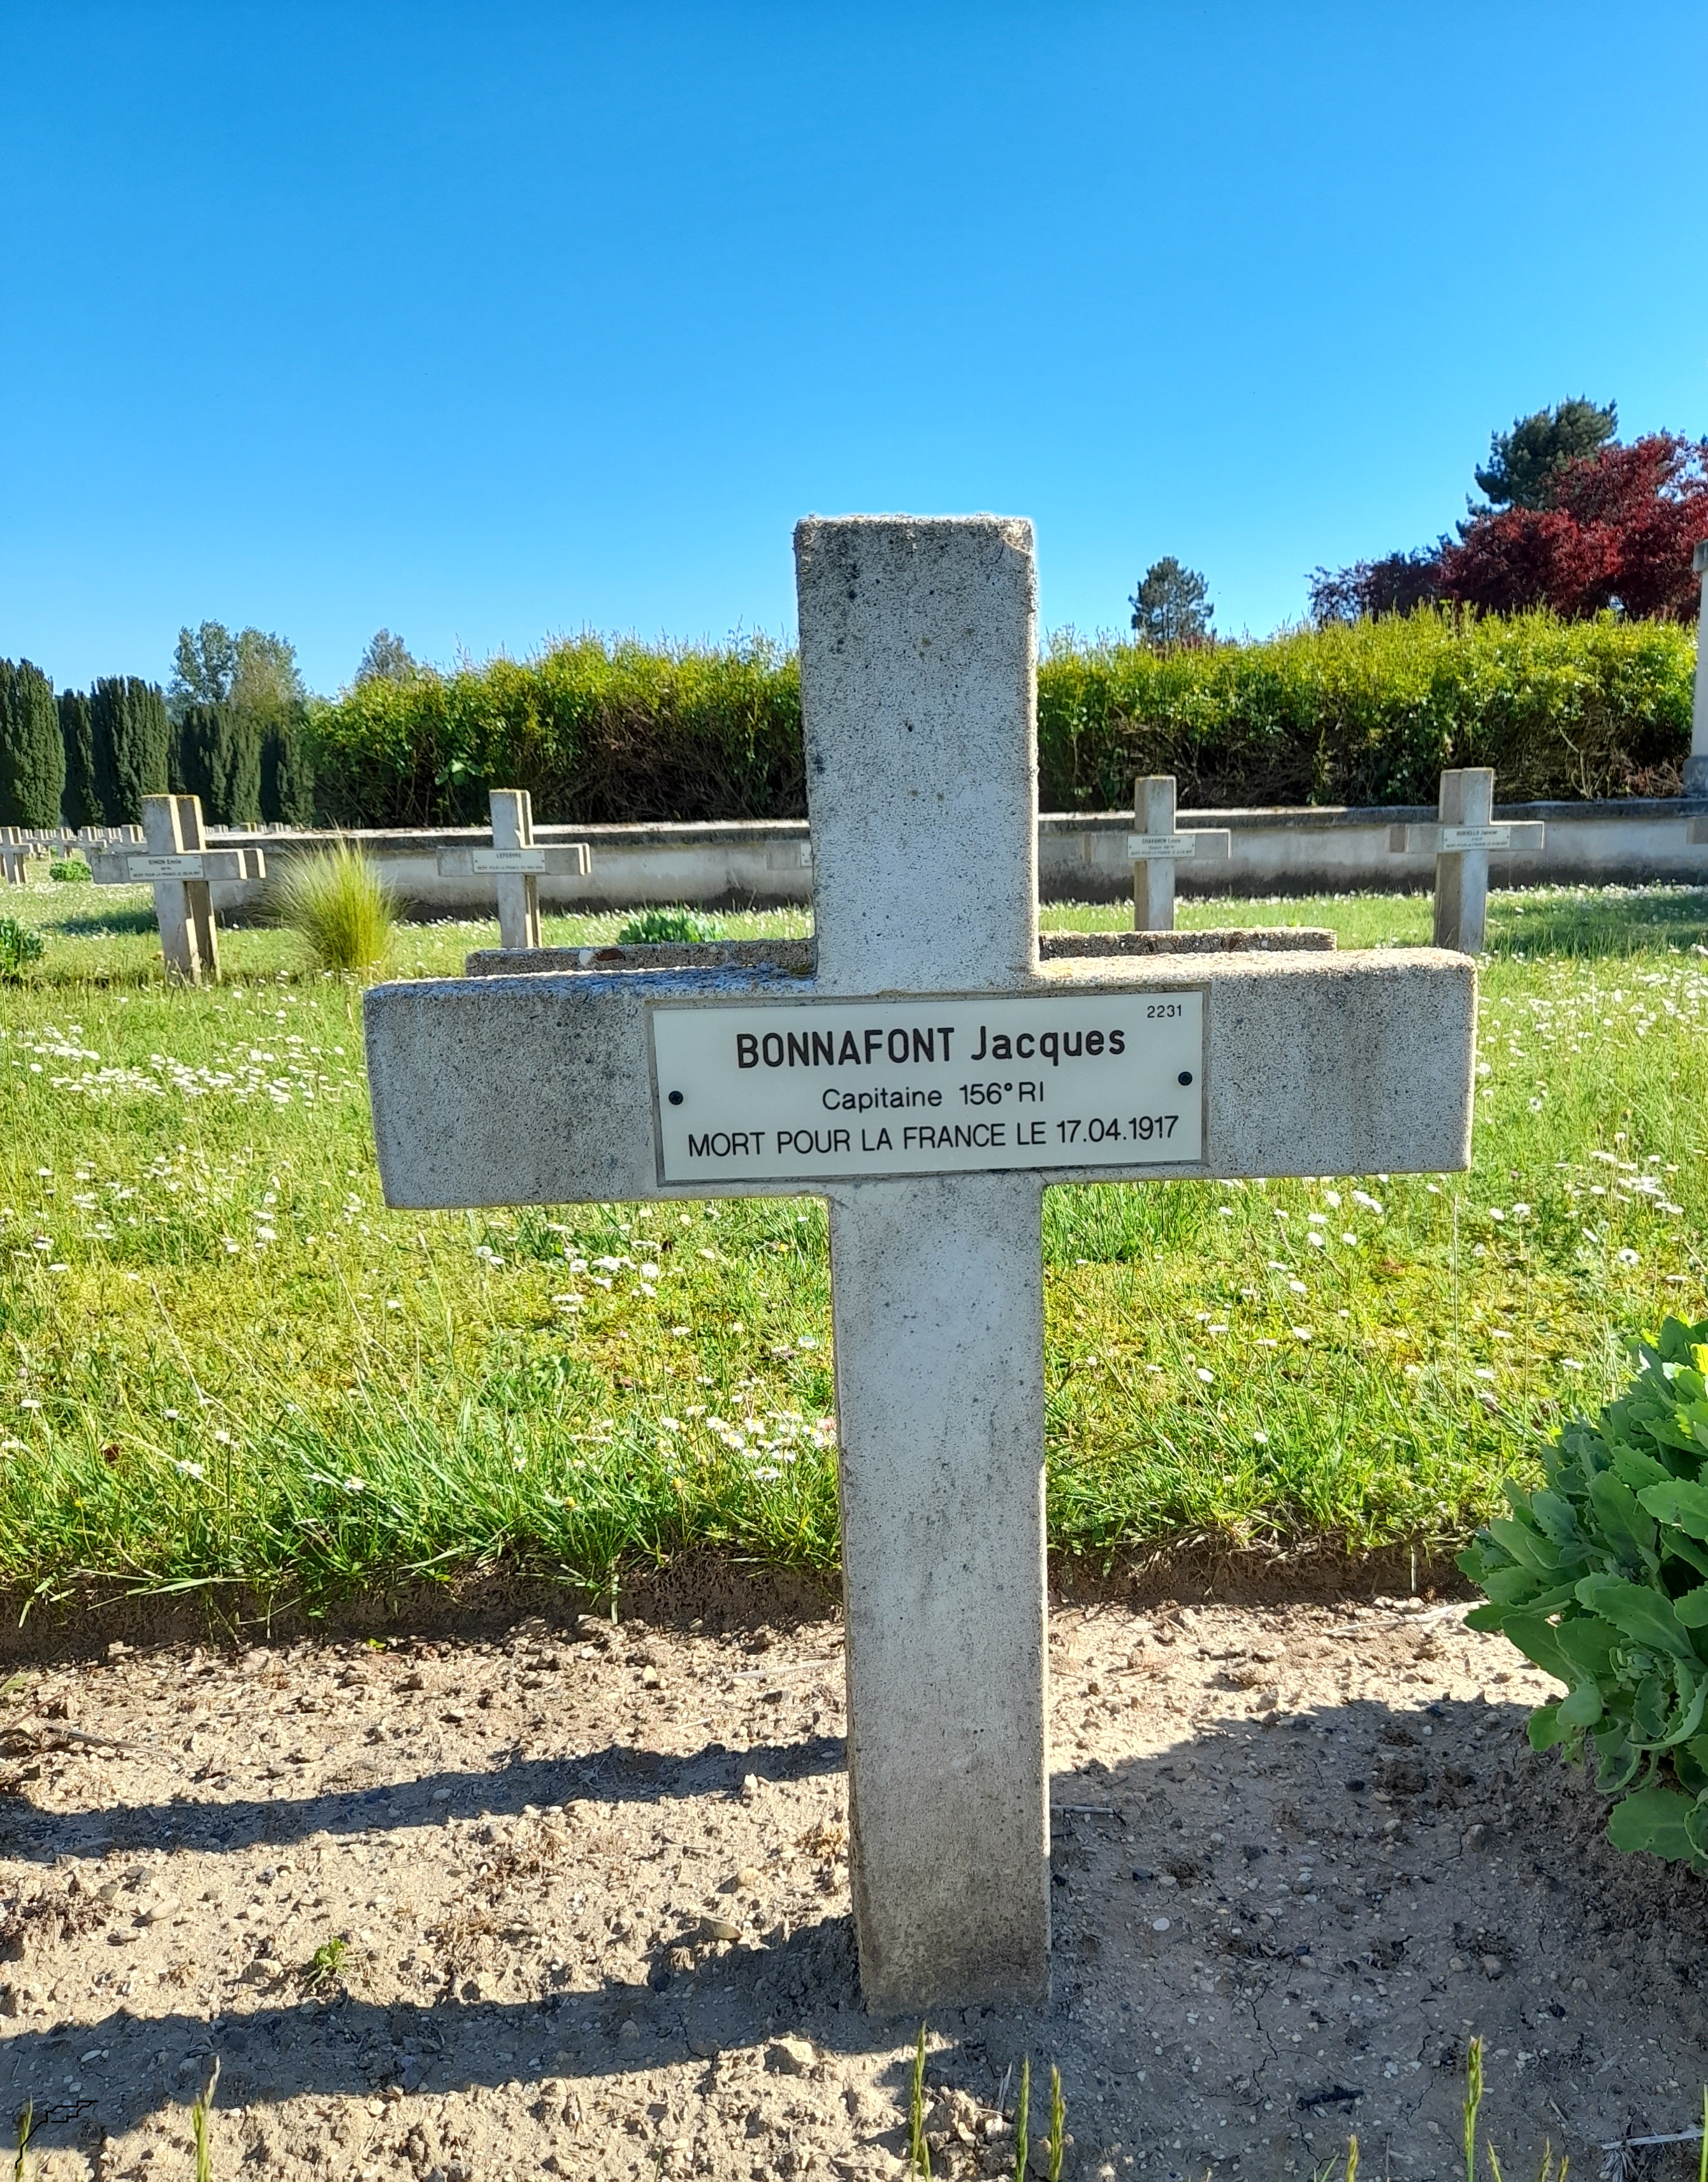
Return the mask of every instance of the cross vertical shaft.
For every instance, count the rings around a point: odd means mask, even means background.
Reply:
[[[846,1182],[830,1188],[854,1896],[864,1993],[873,2008],[1005,1998],[1048,1990],[1049,1911],[1040,1183],[1025,1172]],[[953,522],[878,518],[803,522],[796,533],[805,726],[820,993],[1016,990],[1036,966],[1035,570],[1029,523],[982,518]]]
[[[1173,932],[1175,923],[1175,872],[1173,860],[1155,857],[1134,862],[1134,930]],[[1143,777],[1136,783],[1134,826],[1135,833],[1147,837],[1176,833],[1176,780],[1173,775]]]
[[[502,945],[507,950],[535,950],[541,944],[537,878],[531,872],[500,872],[496,878],[496,889]],[[528,790],[490,790],[489,807],[494,850],[532,848],[535,845],[530,795]]]
[[[1434,918],[1434,945],[1473,954],[1481,953],[1485,936],[1489,854],[1485,847],[1440,852],[1437,856]],[[1438,814],[1441,826],[1487,828],[1492,821],[1494,775],[1491,767],[1445,770],[1440,776]]]
[[[194,985],[205,975],[217,982],[219,976],[217,933],[212,910],[210,887],[205,878],[156,880],[152,891],[166,970]],[[175,856],[203,851],[206,847],[199,798],[195,795],[145,795],[141,800],[144,839],[150,855]]]

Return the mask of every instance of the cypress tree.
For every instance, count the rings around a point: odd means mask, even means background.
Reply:
[[[30,662],[0,661],[0,823],[38,829],[59,826],[65,778],[65,754],[50,681]]]
[[[190,704],[185,709],[175,738],[173,773],[177,792],[200,796],[206,821],[220,826],[250,827],[260,822],[263,739],[255,723],[227,704]]]
[[[58,718],[66,764],[66,783],[64,796],[65,823],[77,829],[105,823],[96,775],[93,723],[88,696],[85,692],[67,689],[58,699]]]
[[[264,739],[262,752],[261,806],[263,819],[268,822],[308,828],[313,824],[313,778],[300,721],[293,720],[271,726]]]
[[[142,795],[169,792],[170,727],[163,691],[136,677],[97,679],[89,695],[94,736],[95,773],[104,822],[113,825],[141,822]]]

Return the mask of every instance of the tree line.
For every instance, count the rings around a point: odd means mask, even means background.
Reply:
[[[289,642],[252,628],[232,634],[216,621],[180,631],[173,674],[166,689],[134,676],[98,678],[88,689],[54,692],[50,679],[30,662],[0,660],[0,823],[31,828],[140,823],[143,795],[171,792],[199,795],[208,822],[241,828],[269,822],[304,826],[313,822],[313,786],[306,737],[308,697]]]
[[[1666,430],[1620,442],[1616,406],[1577,396],[1514,420],[1511,429],[1492,433],[1489,460],[1472,473],[1482,498],[1467,497],[1467,518],[1432,544],[1311,573],[1310,618],[1318,627],[1440,606],[1512,615],[1543,609],[1574,621],[1611,612],[1619,617],[1694,622],[1700,611],[1700,586],[1691,567],[1694,545],[1708,535],[1708,442]],[[1151,649],[1200,648],[1216,644],[1206,577],[1167,555],[1150,565],[1129,601],[1137,642]]]
[[[1312,616],[1318,625],[1445,605],[1509,615],[1543,608],[1574,621],[1611,612],[1621,617],[1689,623],[1698,617],[1701,592],[1692,567],[1692,547],[1708,534],[1708,442],[1665,430],[1620,442],[1616,407],[1578,396],[1516,419],[1509,430],[1492,434],[1489,460],[1473,473],[1483,499],[1467,498],[1467,518],[1429,546],[1314,572],[1310,580]]]

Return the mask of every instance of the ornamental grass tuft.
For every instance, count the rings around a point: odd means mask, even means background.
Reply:
[[[321,970],[358,975],[371,974],[382,965],[390,950],[397,911],[397,897],[374,866],[356,846],[341,840],[325,851],[293,858],[285,865],[273,889],[273,905],[280,919],[304,939]]]

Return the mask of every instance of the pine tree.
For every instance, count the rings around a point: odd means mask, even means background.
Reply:
[[[59,826],[65,778],[65,755],[50,681],[30,662],[0,661],[0,823],[38,829]]]
[[[164,692],[133,676],[97,679],[90,693],[96,778],[104,823],[114,825],[141,822],[142,795],[169,793],[170,729]]]
[[[66,823],[77,830],[105,823],[95,771],[94,728],[87,693],[69,689],[59,694],[58,703],[58,719],[65,759],[66,781],[64,801]]]
[[[1616,405],[1611,403],[1601,407],[1581,396],[1515,420],[1511,431],[1493,434],[1489,466],[1475,469],[1476,482],[1493,505],[1540,510],[1554,506],[1559,477],[1572,462],[1594,456],[1617,430]]]
[[[1182,644],[1200,644],[1208,641],[1215,609],[1208,601],[1206,579],[1184,566],[1172,554],[1151,565],[1129,601],[1133,608],[1132,625],[1143,644],[1160,648]]]

